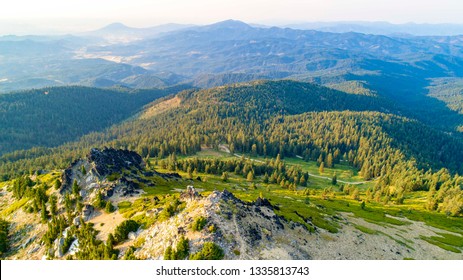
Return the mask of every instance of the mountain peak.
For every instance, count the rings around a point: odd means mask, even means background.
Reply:
[[[227,20],[219,22],[206,26],[212,29],[220,29],[224,28],[231,29],[248,29],[252,28],[251,26],[244,22],[237,20],[230,19],[228,20]]]
[[[118,22],[114,22],[116,23],[112,23],[100,29],[100,30],[111,31],[115,31],[129,29],[131,28],[127,26],[122,23]]]

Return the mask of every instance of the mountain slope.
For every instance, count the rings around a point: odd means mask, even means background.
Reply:
[[[337,162],[351,152],[352,156],[349,160],[354,166],[368,170],[369,177],[375,177],[381,173],[381,167],[387,163],[393,165],[399,161],[416,159],[418,168],[436,168],[447,167],[452,172],[462,172],[460,163],[462,144],[459,140],[414,121],[388,114],[401,112],[380,97],[348,94],[310,84],[291,81],[260,81],[205,90],[190,90],[179,93],[176,97],[178,102],[170,102],[170,99],[154,103],[152,112],[142,115],[143,117],[107,130],[103,133],[92,134],[62,148],[84,152],[83,148],[110,145],[129,147],[144,156],[158,156],[163,157],[173,153],[189,155],[199,151],[202,145],[217,147],[222,143],[232,146],[235,151],[249,153],[255,148],[257,154],[273,156],[305,156],[315,161],[321,156],[323,161],[330,154]],[[28,165],[47,160],[43,155],[43,151],[3,158],[3,170],[10,170],[18,164]],[[45,152],[55,154],[55,162],[64,162],[63,150]]]
[[[0,95],[0,109],[1,113],[0,127],[2,131],[0,138],[0,154],[4,154],[15,150],[26,149],[39,146],[50,147],[59,145],[69,141],[75,140],[79,137],[94,131],[98,131],[120,122],[132,116],[145,105],[156,99],[174,93],[177,89],[156,90],[133,90],[119,89],[107,90],[83,87],[57,87]]]

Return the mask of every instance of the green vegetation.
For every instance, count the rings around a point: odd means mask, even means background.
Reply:
[[[5,217],[9,215],[17,210],[26,204],[29,200],[28,198],[23,198],[14,202],[5,209],[0,212],[0,217]]]
[[[3,219],[0,219],[0,258],[4,256],[3,255],[9,248],[9,242],[8,238],[9,232],[10,223],[7,221]]]
[[[201,216],[199,217],[197,217],[191,225],[191,229],[194,231],[200,231],[204,228],[207,223],[207,219],[205,217]]]
[[[175,250],[170,246],[167,247],[164,253],[164,260],[184,260],[188,258],[189,254],[189,240],[182,235],[180,238],[178,242]]]
[[[125,211],[131,208],[132,204],[130,201],[123,201],[119,203],[118,202],[117,207],[118,209],[121,214]]]
[[[129,233],[132,232],[136,232],[139,228],[140,226],[136,221],[132,220],[126,220],[117,226],[114,232],[114,240],[115,244],[121,243],[127,239]]]
[[[459,236],[453,234],[439,233],[440,236],[429,236],[431,237],[424,236],[420,236],[420,238],[426,241],[431,244],[435,245],[445,250],[450,251],[456,253],[461,253],[463,248],[463,238],[461,235]]]
[[[72,140],[91,132],[98,131],[117,123],[131,116],[144,105],[156,99],[170,94],[170,90],[129,90],[103,89],[73,86],[67,87],[57,87],[26,91],[18,93],[0,95],[0,108],[3,118],[0,127],[4,136],[0,140],[0,153],[13,152],[10,156],[14,158],[20,156],[13,151],[42,146],[53,147]]]
[[[117,173],[113,173],[107,176],[107,180],[111,182],[114,181],[118,180],[121,176],[121,174]]]
[[[134,254],[135,249],[134,248],[133,246],[130,246],[126,251],[123,258],[125,260],[137,260],[137,259]]]
[[[172,199],[174,200],[169,200],[166,202],[164,206],[165,206],[163,210],[160,212],[158,217],[159,221],[163,221],[168,219],[174,215],[177,212],[184,207],[184,204],[180,202],[180,200],[176,198]]]
[[[202,249],[198,252],[194,254],[193,253],[190,257],[191,260],[219,260],[223,259],[224,255],[223,250],[221,247],[216,244],[212,242],[207,242],[203,244]]]
[[[103,196],[101,192],[102,191],[97,191],[93,202],[93,206],[98,209],[102,209],[106,207],[107,203],[104,201]]]
[[[108,213],[112,213],[115,209],[113,205],[112,205],[110,201],[107,201],[105,207],[105,211]]]
[[[450,251],[456,253],[461,253],[461,250],[447,244],[441,242],[432,237],[420,236],[420,238],[431,244],[435,245],[445,250]]]
[[[441,236],[431,236],[430,238],[439,242],[453,246],[458,247],[463,247],[463,238],[460,234],[459,236],[453,234],[439,233],[437,233]]]
[[[354,227],[364,233],[371,234],[378,234],[378,231],[372,229],[359,225],[354,224]]]

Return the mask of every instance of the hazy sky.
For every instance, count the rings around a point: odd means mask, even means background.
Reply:
[[[286,0],[282,1],[268,0],[8,0],[0,6],[0,33],[24,33],[43,30],[72,31],[95,29],[112,22],[122,22],[128,25],[137,27],[150,26],[168,22],[206,24],[227,19],[235,19],[253,23],[285,23],[323,21],[344,21],[351,20],[374,21],[388,21],[394,23],[416,22],[421,23],[463,23],[463,0]]]

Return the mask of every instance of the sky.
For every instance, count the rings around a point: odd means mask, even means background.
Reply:
[[[132,27],[145,27],[168,23],[207,24],[228,19],[241,20],[250,23],[275,24],[282,24],[323,21],[385,21],[393,23],[458,23],[463,24],[463,0],[285,0],[281,1],[271,0],[10,0],[0,5],[0,34],[63,32],[73,32],[93,30],[114,22],[121,22]]]

